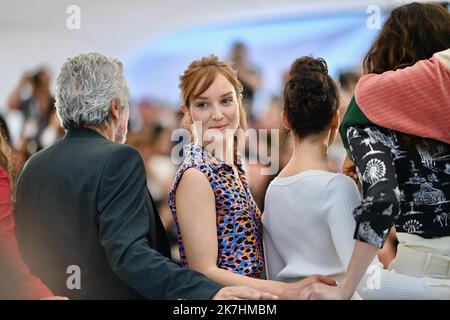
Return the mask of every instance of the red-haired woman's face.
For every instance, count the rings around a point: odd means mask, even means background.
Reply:
[[[233,137],[239,126],[239,104],[235,89],[225,76],[219,72],[209,88],[198,96],[190,101],[190,106],[189,110],[191,118],[194,123],[194,129],[198,139],[200,132],[204,141],[222,141],[226,137],[228,138]]]

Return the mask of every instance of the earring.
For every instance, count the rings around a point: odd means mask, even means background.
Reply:
[[[327,147],[330,147],[334,141],[335,138],[337,133],[337,128],[333,127],[331,127],[329,131],[328,138]]]

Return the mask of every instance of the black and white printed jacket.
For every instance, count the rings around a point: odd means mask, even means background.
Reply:
[[[352,160],[356,165],[357,172],[363,187],[363,202],[353,211],[356,222],[355,239],[382,247],[391,227],[395,224],[396,231],[414,234],[427,238],[450,236],[450,145],[442,144],[431,154],[426,150],[406,143],[403,136],[396,132],[372,125],[371,127],[351,127],[347,129],[347,136],[350,146]]]

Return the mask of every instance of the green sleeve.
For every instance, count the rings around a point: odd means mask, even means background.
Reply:
[[[356,103],[355,96],[353,96],[345,113],[340,125],[339,130],[343,143],[348,155],[350,156],[350,151],[346,133],[348,128],[352,126],[367,126],[374,125],[364,114]]]

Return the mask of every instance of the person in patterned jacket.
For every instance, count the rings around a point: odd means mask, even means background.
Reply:
[[[358,88],[341,125],[341,134],[346,141],[350,157],[356,166],[356,172],[363,187],[363,201],[353,212],[356,222],[355,239],[356,243],[346,276],[341,286],[333,288],[315,284],[303,292],[310,299],[346,299],[350,297],[370,262],[385,242],[391,228],[395,227],[399,241],[397,255],[387,268],[398,273],[414,277],[423,283],[412,289],[408,298],[450,299],[450,222],[448,216],[450,212],[450,156],[448,114],[447,110],[450,105],[449,87],[450,74],[450,13],[439,4],[427,4],[411,3],[395,9],[385,23],[379,36],[372,46],[364,61],[366,71],[373,79]],[[398,283],[399,288],[408,287],[409,283]],[[420,114],[425,114],[430,121],[420,119]],[[359,110],[356,102],[364,104]],[[377,106],[371,110],[367,104]]]

